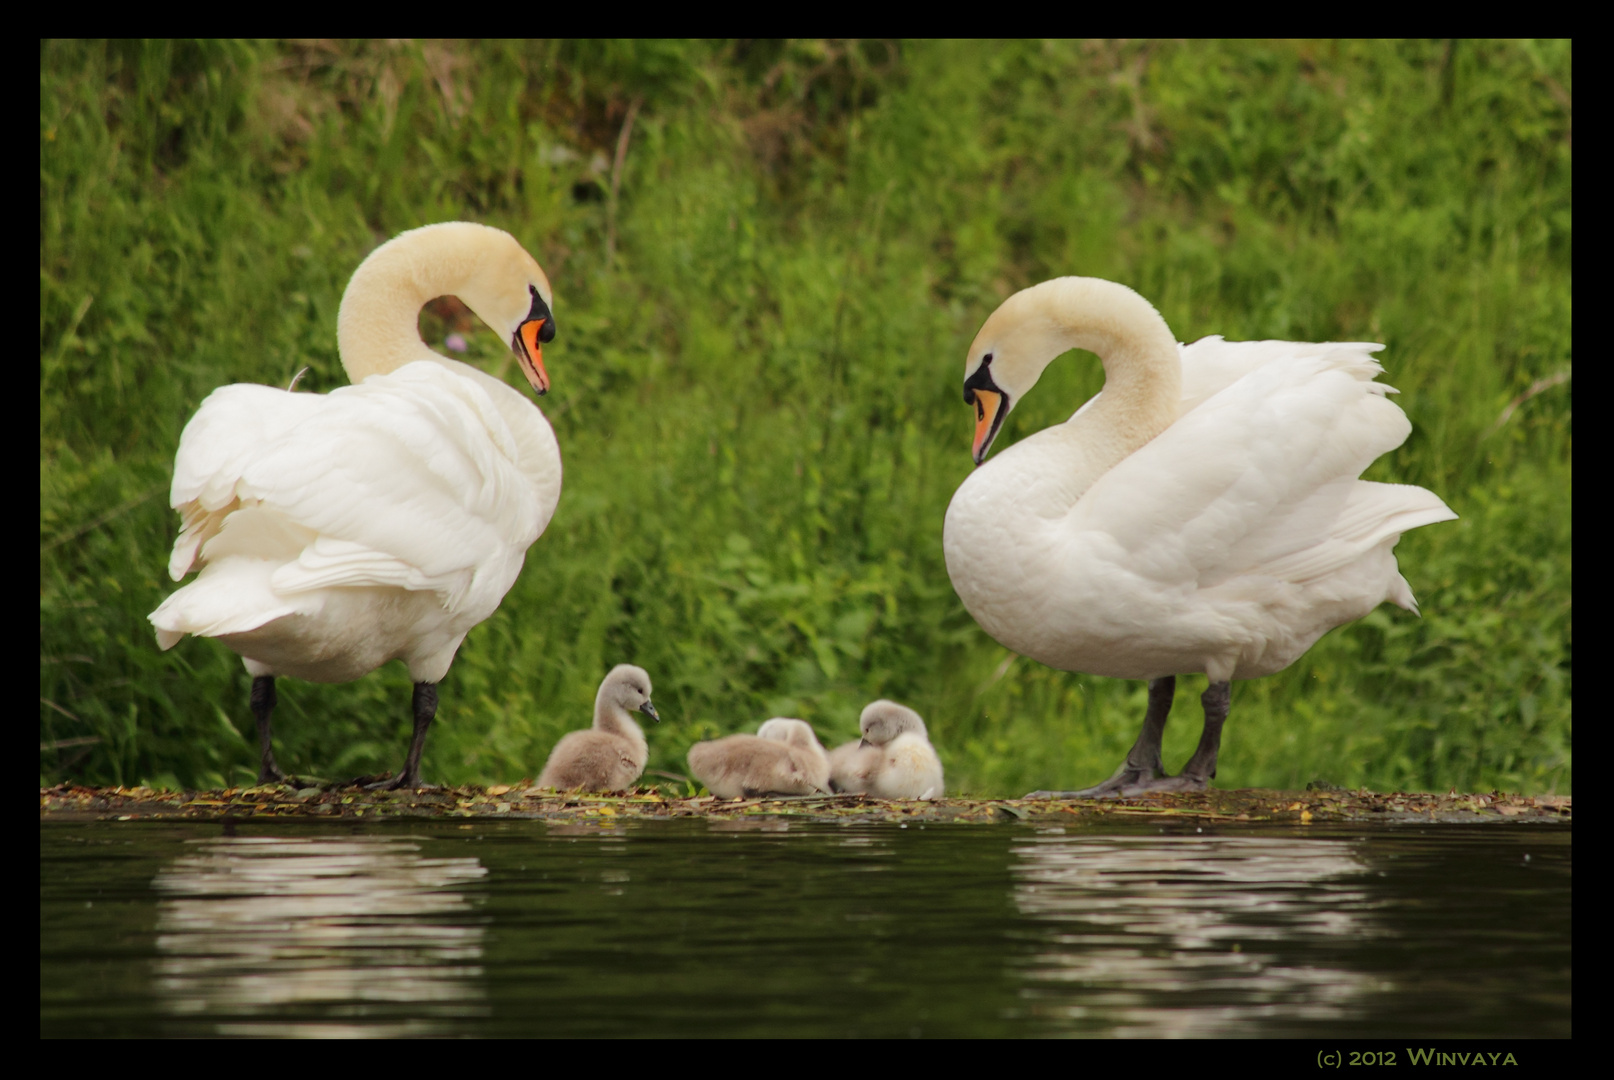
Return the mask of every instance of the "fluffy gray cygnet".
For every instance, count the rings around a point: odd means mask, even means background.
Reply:
[[[596,699],[592,729],[569,732],[554,746],[536,786],[565,790],[616,792],[631,789],[642,774],[648,758],[648,748],[643,731],[630,715],[631,710],[642,712],[659,721],[659,717],[651,702],[651,680],[643,668],[623,663],[612,669],[601,683]]]
[[[828,758],[809,726],[803,721],[778,717],[764,722],[757,735],[738,734],[694,745],[686,756],[692,774],[718,798],[737,798],[764,795],[805,795],[828,790]]]
[[[781,742],[795,750],[815,788],[829,792],[830,765],[828,754],[807,722],[797,719],[776,717],[764,722],[758,729],[757,737]]]
[[[944,796],[944,777],[941,763],[929,741],[924,721],[914,710],[883,698],[867,706],[860,717],[861,741],[843,743],[830,754],[831,786],[837,792],[864,793],[887,799],[934,799]]]

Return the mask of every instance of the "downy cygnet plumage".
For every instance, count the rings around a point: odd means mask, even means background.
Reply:
[[[827,792],[829,788],[830,767],[828,755],[808,722],[791,718],[772,718],[762,724],[757,731],[757,737],[782,742],[795,751],[814,787]]]
[[[935,799],[944,796],[944,775],[942,766],[929,740],[923,719],[912,709],[888,700],[879,700],[867,706],[860,717],[861,741],[841,744],[830,756],[832,770],[831,785],[837,792],[864,793],[887,799]]]
[[[642,774],[648,758],[648,746],[642,729],[630,715],[635,710],[660,721],[651,700],[652,684],[646,670],[626,663],[613,668],[602,682],[596,696],[592,728],[568,733],[555,745],[535,786],[565,791],[621,792],[632,788]]]
[[[805,795],[827,790],[827,757],[806,722],[776,717],[761,726],[767,735],[738,734],[695,744],[686,756],[693,776],[719,798],[747,798],[762,795]]]

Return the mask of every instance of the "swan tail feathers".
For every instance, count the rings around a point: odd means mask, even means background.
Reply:
[[[148,618],[156,629],[159,646],[164,649],[170,648],[185,634],[207,637],[216,637],[255,630],[280,617],[299,613],[299,606],[276,594],[269,584],[272,564],[257,560],[231,560],[207,567],[197,579],[166,598]]]
[[[240,558],[280,563],[295,559],[298,553],[315,540],[317,534],[272,507],[261,505],[244,505],[238,500],[222,510],[206,514],[199,522],[196,530],[199,543],[199,563],[214,564],[229,558]]]
[[[1421,612],[1410,586],[1403,575],[1397,573],[1392,580],[1389,593],[1386,598],[1390,602],[1415,615],[1421,617]]]
[[[1373,496],[1386,511],[1380,529],[1390,547],[1398,542],[1402,533],[1426,525],[1458,519],[1458,515],[1438,496],[1426,489],[1413,485],[1390,484],[1364,481],[1359,486],[1371,489]],[[1421,612],[1410,585],[1398,571],[1392,578],[1386,599],[1421,618]]]
[[[194,499],[178,508],[182,515],[182,527],[173,547],[168,566],[168,572],[171,580],[178,582],[197,565],[201,549],[221,528],[224,515],[207,512]]]
[[[474,575],[468,568],[433,574],[403,560],[354,542],[320,537],[301,550],[296,559],[277,568],[271,578],[271,585],[280,593],[295,593],[327,588],[386,587],[441,594],[445,609],[456,610],[472,584]]]
[[[255,507],[243,506],[242,500],[232,494],[228,500],[218,506],[209,506],[199,499],[193,499],[175,507],[181,514],[182,524],[169,561],[168,571],[172,580],[179,581],[188,573],[243,547],[262,549],[263,543],[252,543],[251,527],[258,523],[259,517]],[[255,550],[257,557],[272,557],[272,552]],[[216,539],[227,532],[229,538],[215,543]]]
[[[1320,535],[1321,539],[1302,548],[1261,558],[1243,571],[1299,584],[1321,580],[1357,563],[1378,549],[1391,550],[1405,531],[1458,517],[1441,499],[1426,489],[1409,485],[1354,481],[1344,502],[1331,522],[1321,525],[1304,513],[1304,505],[1294,513],[1294,528],[1286,531],[1289,535]],[[1406,609],[1416,611],[1409,585],[1397,573],[1386,597]],[[1327,493],[1320,491],[1317,498],[1320,504]]]
[[[1418,527],[1456,519],[1458,515],[1438,496],[1426,489],[1415,485],[1360,481],[1356,484],[1361,497],[1352,500],[1352,508],[1364,505],[1378,522],[1375,532],[1380,536],[1397,535]]]

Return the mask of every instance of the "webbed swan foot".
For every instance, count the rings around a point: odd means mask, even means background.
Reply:
[[[1073,791],[1038,791],[1025,795],[1025,799],[1088,799],[1125,797],[1152,792],[1202,791],[1208,788],[1208,779],[1183,774],[1176,776],[1142,773],[1123,767],[1122,771],[1107,781],[1089,788]]]
[[[1137,774],[1127,771],[1125,775],[1119,775],[1099,785],[1077,791],[1066,792],[1050,791],[1033,793],[1026,798],[1096,798],[1125,797],[1153,792],[1202,791],[1208,787],[1208,780],[1183,774],[1176,776],[1157,775],[1153,776]]]
[[[404,771],[389,779],[375,783],[363,785],[363,790],[402,790],[439,791],[446,789],[441,785],[423,783],[419,778],[418,774],[413,778],[408,777]]]
[[[1185,773],[1177,776],[1163,777],[1121,793],[1127,795],[1154,792],[1194,792],[1207,790],[1209,786],[1208,778],[1191,777]]]
[[[1202,696],[1205,724],[1198,747],[1181,774],[1176,776],[1165,775],[1161,765],[1160,744],[1173,696],[1175,677],[1150,680],[1148,709],[1140,736],[1124,762],[1110,779],[1092,787],[1075,791],[1039,791],[1028,794],[1027,799],[1061,799],[1122,797],[1152,792],[1205,791],[1215,774],[1221,732],[1230,708],[1230,682],[1212,682]]]
[[[1119,797],[1151,789],[1157,783],[1176,779],[1165,775],[1156,768],[1135,768],[1128,763],[1124,763],[1110,779],[1088,788],[1071,791],[1044,790],[1030,793],[1024,798],[1031,799],[1062,799]]]

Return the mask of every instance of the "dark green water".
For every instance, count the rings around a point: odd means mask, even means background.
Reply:
[[[530,823],[242,824],[232,837],[218,824],[49,824],[41,826],[41,1034],[45,1036],[749,1035],[874,1036],[1175,1036],[1397,1038],[1569,1036],[1571,1004],[1571,831],[1527,826],[1090,831],[1011,825],[941,827],[680,821],[608,827]]]

